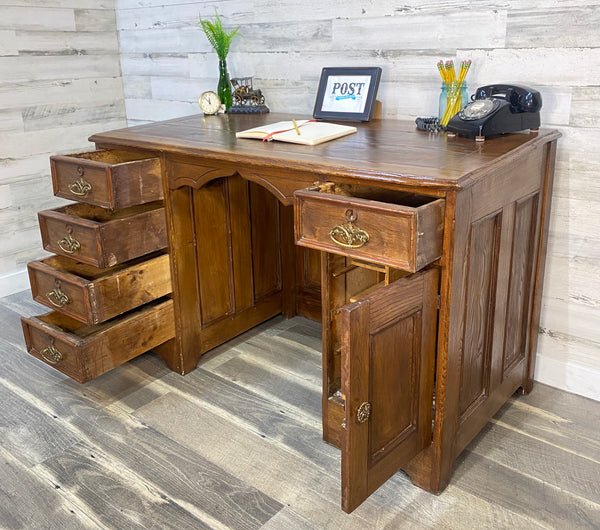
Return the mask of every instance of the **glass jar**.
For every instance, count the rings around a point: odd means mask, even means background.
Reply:
[[[442,83],[441,91],[439,99],[439,120],[441,125],[446,126],[451,117],[453,116],[468,103],[467,84],[464,82],[451,82],[447,83]]]

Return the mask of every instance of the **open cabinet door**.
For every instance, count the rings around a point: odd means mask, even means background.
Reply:
[[[341,435],[342,457],[342,509],[349,513],[362,503],[365,499],[420,451],[431,443],[434,367],[437,321],[437,298],[439,275],[438,269],[430,269],[401,279],[341,309],[342,347],[342,393],[345,399],[345,419]]]

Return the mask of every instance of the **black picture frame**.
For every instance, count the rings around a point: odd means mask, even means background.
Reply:
[[[381,67],[323,67],[321,74],[313,115],[315,119],[326,119],[340,121],[370,121],[373,115],[378,87],[382,71]]]

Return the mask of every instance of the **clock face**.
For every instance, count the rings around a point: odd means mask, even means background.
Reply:
[[[219,110],[221,106],[221,102],[219,96],[215,92],[211,91],[206,91],[200,96],[199,101],[199,105],[204,114],[211,115],[216,114]]]
[[[498,101],[490,98],[482,99],[475,100],[467,105],[460,113],[460,118],[464,120],[474,120],[483,118],[498,107]]]

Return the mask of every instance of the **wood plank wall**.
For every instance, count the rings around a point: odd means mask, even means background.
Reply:
[[[29,261],[43,255],[36,214],[38,210],[57,206],[63,202],[53,197],[48,158],[50,154],[83,151],[93,147],[86,139],[94,132],[126,126],[114,4],[114,0],[4,0],[0,5],[0,292],[5,295],[28,287],[25,265]]]
[[[234,40],[228,62],[231,76],[254,76],[255,86],[262,89],[271,110],[312,113],[319,75],[323,66],[377,65],[384,69],[379,93],[385,117],[412,119],[436,114],[441,83],[435,65],[439,59],[471,58],[474,64],[467,78],[470,94],[478,86],[495,82],[518,82],[537,88],[543,95],[542,125],[559,129],[564,135],[559,144],[557,169],[536,378],[550,384],[600,400],[600,177],[600,31],[600,0],[495,0],[414,0],[410,2],[379,2],[371,0],[277,0],[223,0],[217,1],[157,0],[118,0],[117,10],[128,121],[132,124],[198,112],[196,101],[201,91],[216,88],[217,60],[196,23],[199,15],[212,18],[215,5],[227,26],[241,25],[242,37]]]

